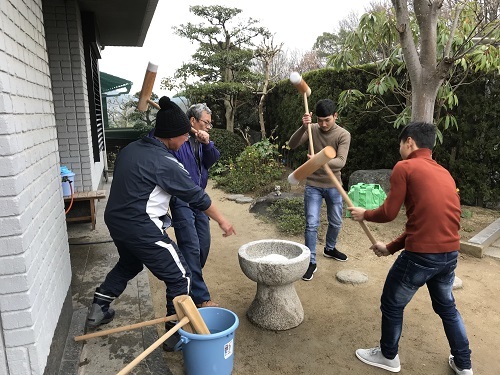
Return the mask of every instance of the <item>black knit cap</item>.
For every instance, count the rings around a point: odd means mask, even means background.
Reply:
[[[154,136],[162,138],[173,138],[187,133],[191,130],[191,125],[186,115],[177,104],[172,101],[166,96],[162,96],[159,101],[159,105],[161,109],[157,112]]]
[[[331,115],[334,115],[336,111],[336,106],[335,104],[332,100],[328,99],[322,99],[317,102],[316,107],[316,116],[321,117],[327,117]]]

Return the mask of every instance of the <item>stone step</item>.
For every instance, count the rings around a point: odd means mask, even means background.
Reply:
[[[486,255],[500,258],[500,217],[487,227],[471,238],[467,241],[461,241],[460,251],[476,257],[481,258]]]
[[[484,255],[500,259],[500,238],[499,238],[489,246],[488,247],[484,249]]]

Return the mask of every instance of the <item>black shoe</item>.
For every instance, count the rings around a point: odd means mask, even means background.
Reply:
[[[309,266],[306,272],[303,276],[302,279],[306,281],[308,281],[312,280],[313,276],[313,272],[314,274],[317,270],[317,265],[313,263],[309,263]]]
[[[175,351],[175,347],[180,340],[182,338],[177,330],[175,333],[164,341],[162,345],[163,350],[169,352],[173,352]],[[165,323],[165,330],[167,331],[174,327],[177,322],[172,322],[170,321]]]
[[[97,303],[93,303],[88,313],[87,318],[86,324],[88,329],[94,329],[100,325],[108,323],[112,321],[115,315],[115,311],[107,306],[101,306]]]
[[[332,258],[338,261],[342,261],[343,262],[348,260],[348,257],[343,253],[339,251],[335,248],[333,250],[331,249],[327,249],[325,246],[324,251],[323,255],[326,257],[331,258]]]
[[[102,289],[99,287],[95,290],[93,301],[88,313],[86,323],[86,327],[90,329],[94,329],[102,324],[106,324],[112,321],[115,315],[115,311],[109,307],[111,302],[115,299],[115,295]]]

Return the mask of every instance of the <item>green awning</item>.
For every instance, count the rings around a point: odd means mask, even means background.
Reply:
[[[124,79],[104,72],[100,72],[101,90],[101,94],[103,97],[116,96],[129,93],[133,84],[133,82]],[[115,93],[113,92],[120,90],[120,91]],[[108,94],[106,93],[113,93],[114,94]]]

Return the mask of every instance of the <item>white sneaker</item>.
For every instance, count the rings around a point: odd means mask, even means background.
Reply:
[[[387,370],[391,372],[400,372],[401,368],[400,364],[399,355],[398,355],[393,359],[388,359],[384,357],[379,346],[374,348],[366,349],[360,349],[356,350],[356,355],[358,359],[367,364]]]
[[[449,357],[449,364],[450,366],[454,371],[456,375],[473,375],[473,373],[472,368],[468,369],[461,369],[457,367],[454,361],[454,357],[455,356],[451,355]]]

